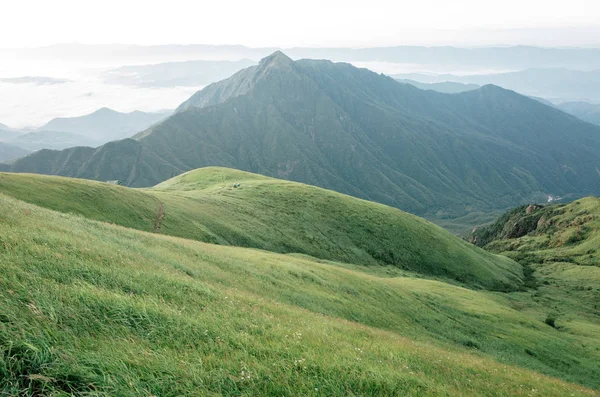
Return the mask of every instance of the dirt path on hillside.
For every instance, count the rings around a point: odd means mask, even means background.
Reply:
[[[161,202],[158,209],[157,216],[154,222],[154,228],[153,232],[156,233],[159,231],[161,224],[162,221],[164,217],[164,214],[163,203]]]

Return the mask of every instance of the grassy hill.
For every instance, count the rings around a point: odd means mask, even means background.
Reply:
[[[529,300],[521,293],[507,294],[470,290],[436,281],[396,275],[383,268],[336,263],[251,249],[215,245],[139,231],[49,210],[0,194],[0,365],[0,393],[10,395],[239,395],[393,395],[598,396],[600,373],[597,364],[600,357],[596,325],[582,320],[589,334],[558,330],[543,323],[542,311],[522,313],[518,305]]]
[[[508,212],[498,219],[494,224],[487,227],[475,230],[472,238],[477,245],[496,251],[525,252],[530,256],[531,260],[537,262],[564,261],[584,266],[600,266],[600,208],[600,198],[594,197],[588,197],[565,204],[560,204],[543,206],[539,205],[531,205],[518,207]]]
[[[9,168],[13,171],[52,174],[100,180],[120,179],[128,186],[149,187],[188,170],[209,166],[223,166],[318,186],[388,205],[434,219],[454,218],[477,212],[502,210],[523,202],[545,201],[548,195],[575,197],[600,193],[600,179],[595,167],[600,161],[600,128],[514,92],[491,86],[457,94],[424,91],[382,75],[347,64],[313,60],[294,61],[277,51],[255,66],[242,70],[229,78],[206,87],[180,106],[177,113],[130,139],[114,142],[95,149],[83,148],[57,152],[43,151],[17,161]]]
[[[600,244],[600,198],[588,197],[571,203],[545,206],[526,206],[515,208],[500,218],[491,226],[474,231],[471,240],[490,251],[504,254],[522,263],[526,268],[527,282],[536,288],[536,299],[547,302],[553,309],[551,315],[559,325],[570,327],[574,312],[600,323]]]
[[[31,203],[62,212],[79,214],[91,219],[113,223],[127,227],[219,244],[258,248],[281,253],[300,253],[326,260],[373,266],[387,265],[425,275],[458,281],[471,287],[504,290],[519,289],[522,282],[522,271],[519,265],[505,258],[488,253],[469,244],[427,221],[393,208],[310,186],[230,169],[212,167],[188,172],[149,189],[140,190],[76,179],[20,174],[0,174],[0,192]]]

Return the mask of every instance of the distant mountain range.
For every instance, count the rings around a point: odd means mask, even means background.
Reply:
[[[566,112],[574,115],[585,121],[589,122],[593,124],[600,125],[600,104],[596,104],[584,102],[568,102],[557,105],[558,108]]]
[[[58,150],[76,146],[99,146],[107,141],[97,141],[93,139],[87,138],[81,135],[65,132],[58,131],[36,130],[19,135],[8,142],[14,144],[31,151],[34,151],[42,149],[56,149]]]
[[[16,130],[4,125],[0,125],[0,142],[3,142],[13,148],[18,147],[24,149],[19,152],[22,156],[32,151],[43,149],[64,149],[79,146],[99,146],[111,141],[130,137],[170,115],[172,111],[166,111],[151,113],[136,111],[129,113],[121,113],[104,107],[90,114],[82,116],[69,118],[56,118],[36,130]]]
[[[600,104],[580,101],[558,103],[560,104],[554,104],[548,100],[540,97],[530,96],[532,98],[548,106],[555,107],[565,112],[573,115],[585,121],[593,124],[600,125]],[[471,83],[462,83],[450,81],[426,83],[408,79],[397,79],[400,83],[410,84],[418,88],[425,90],[432,90],[444,93],[459,93],[469,91],[480,88],[479,85]]]
[[[81,117],[60,118],[55,118],[39,129],[45,131],[57,131],[79,135],[85,138],[100,142],[106,142],[126,138],[131,136],[147,128],[153,124],[169,116],[172,111],[166,111],[155,113],[148,113],[139,111],[135,111],[130,113],[123,113],[107,108],[102,108],[92,113]]]
[[[409,79],[424,83],[431,83],[454,82],[479,85],[492,84],[516,91],[529,96],[536,96],[558,101],[600,101],[600,70],[587,71],[571,70],[559,68],[534,68],[515,72],[494,74],[462,75],[443,74],[439,75],[413,73],[393,75],[398,79]]]
[[[238,71],[242,69],[256,64],[256,62],[248,60],[232,61],[208,61],[200,60],[198,61],[171,62],[155,64],[126,66],[110,70],[105,75],[105,81],[112,84],[132,85],[146,87],[172,87],[183,86],[200,87],[228,77]]]
[[[546,99],[540,97],[530,96],[530,98],[534,99],[548,106],[556,108],[573,115],[585,121],[593,124],[600,125],[600,104],[579,101],[577,102],[565,102],[556,105]],[[461,83],[449,81],[434,83],[424,83],[413,80],[405,79],[397,79],[399,82],[412,85],[423,90],[433,90],[439,92],[452,94],[470,91],[481,87],[476,84]]]
[[[3,124],[0,124],[0,142],[10,141],[11,140],[19,136],[19,132],[15,131],[9,127]]]
[[[418,81],[407,79],[397,79],[400,83],[409,84],[423,90],[433,90],[438,92],[451,94],[464,92],[474,90],[480,88],[481,86],[474,84],[461,83],[449,81],[442,82],[436,83],[423,83]]]
[[[11,171],[53,174],[100,180],[118,179],[130,186],[150,186],[188,170],[209,165],[225,166],[325,187],[420,214],[428,214],[438,218],[456,216],[474,211],[504,208],[525,201],[546,201],[549,195],[558,196],[600,194],[600,128],[512,91],[489,85],[470,91],[452,95],[422,90],[389,77],[347,64],[310,60],[293,61],[281,52],[276,52],[260,62],[198,92],[179,107],[174,115],[129,139],[109,143],[97,148],[73,148],[62,151],[43,150],[16,161],[10,166]]]
[[[0,142],[0,162],[4,162],[13,160],[24,156],[30,153],[28,150],[12,145]]]
[[[386,62],[441,66],[448,70],[466,69],[509,70],[517,70],[529,68],[565,68],[586,70],[590,68],[600,69],[600,48],[556,48],[525,46],[462,48],[446,46],[431,47],[417,46],[395,46],[372,48],[292,48],[284,49],[285,53],[294,59],[308,58],[319,59],[329,59],[348,62]],[[27,59],[58,59],[71,61],[82,60],[89,62],[110,60],[120,64],[135,63],[155,63],[171,61],[198,60],[238,60],[243,59],[258,60],[281,48],[252,48],[239,45],[169,45],[147,46],[114,44],[110,45],[88,45],[72,43],[74,44],[61,44],[39,48],[28,48],[0,50],[0,59],[3,55]]]

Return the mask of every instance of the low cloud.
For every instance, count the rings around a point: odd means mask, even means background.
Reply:
[[[22,76],[24,77],[6,78],[0,78],[0,82],[4,83],[15,84],[23,84],[46,85],[50,85],[63,84],[71,82],[72,80],[49,77],[37,76]]]

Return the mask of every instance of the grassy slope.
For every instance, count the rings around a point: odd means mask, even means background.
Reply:
[[[527,293],[513,294],[513,306],[518,307],[521,312],[532,314],[545,312],[546,318],[554,320],[555,327],[562,332],[578,335],[586,339],[585,344],[599,352],[600,317],[600,198],[589,197],[564,205],[554,205],[533,209],[528,215],[526,206],[517,208],[504,215],[494,224],[478,231],[473,235],[490,251],[502,253],[519,261],[526,267],[527,283],[532,289]]]
[[[575,201],[566,205],[555,205],[538,208],[527,214],[526,206],[514,209],[498,220],[495,224],[477,231],[475,235],[488,250],[505,254],[529,267],[531,282],[536,289],[534,293],[534,299],[553,309],[551,315],[558,318],[558,325],[565,327],[580,327],[579,317],[583,317],[595,324],[594,331],[600,335],[600,198],[590,197]]]
[[[427,275],[457,280],[470,286],[513,291],[520,285],[521,269],[516,263],[476,248],[440,228],[418,218],[395,209],[306,185],[274,179],[234,170],[212,167],[186,173],[161,184],[155,188],[141,191],[81,180],[13,174],[0,174],[0,188],[5,194],[55,210],[77,213],[93,219],[106,221],[146,231],[152,231],[158,216],[159,200],[163,205],[163,214],[158,231],[165,234],[222,244],[259,248],[282,253],[303,253],[323,259],[366,265],[390,265]],[[233,189],[233,183],[240,183],[240,187]]]
[[[521,207],[517,210],[517,217],[511,223],[522,222],[522,229],[530,231],[525,236],[519,236],[507,235],[508,230],[503,231],[488,245],[488,249],[507,251],[519,251],[526,252],[538,262],[549,262],[566,261],[585,266],[600,266],[600,198],[589,197],[564,205],[556,205],[539,208],[527,215],[526,208]],[[506,222],[508,228],[511,222]],[[527,224],[532,224],[529,230]]]
[[[61,392],[124,396],[225,394],[234,395],[452,395],[543,396],[593,395],[597,393],[514,366],[499,364],[492,358],[598,388],[600,352],[582,344],[587,338],[545,326],[541,320],[510,308],[507,294],[474,291],[434,281],[390,276],[379,268],[342,265],[242,248],[225,247],[141,232],[44,209],[0,195],[0,391],[8,395]]]
[[[75,179],[63,177],[52,177],[32,174],[27,175],[10,174],[0,174],[0,192],[37,205],[66,213],[82,215],[90,219],[118,224],[127,227],[147,231],[152,231],[160,203],[157,199],[145,193],[123,187],[79,179]]]

